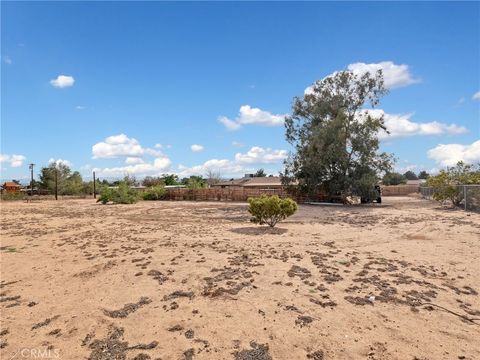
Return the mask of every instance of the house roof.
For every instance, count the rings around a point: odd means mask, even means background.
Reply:
[[[233,179],[225,181],[222,181],[215,184],[212,185],[214,186],[241,186],[246,182],[252,179],[250,178],[243,178],[239,179]]]
[[[280,186],[282,185],[281,180],[281,178],[277,176],[272,176],[270,177],[254,177],[247,180],[243,185],[244,187],[257,186]]]
[[[12,181],[7,181],[9,182],[5,182],[3,186],[6,187],[21,187],[20,185]]]
[[[409,185],[420,185],[425,183],[427,181],[423,179],[419,179],[417,180],[407,180],[406,184]]]

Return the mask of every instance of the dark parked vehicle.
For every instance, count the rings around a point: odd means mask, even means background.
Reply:
[[[382,202],[381,193],[381,189],[380,185],[375,185],[374,190],[370,192],[369,196],[367,197],[361,197],[361,203],[371,203],[375,202],[380,204]]]

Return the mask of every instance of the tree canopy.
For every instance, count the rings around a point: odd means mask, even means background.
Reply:
[[[381,97],[387,93],[381,71],[357,75],[350,71],[341,71],[316,82],[310,90],[302,97],[297,97],[293,99],[292,113],[285,121],[287,141],[294,147],[294,151],[285,162],[285,169],[282,175],[282,182],[287,185],[298,182],[302,190],[310,194],[315,194],[322,191],[330,195],[338,194],[345,197],[351,194],[362,196],[373,189],[379,175],[391,169],[392,155],[379,152],[379,144],[378,135],[380,131],[387,131],[382,113],[374,110],[367,110],[366,106],[376,107],[379,103]]]

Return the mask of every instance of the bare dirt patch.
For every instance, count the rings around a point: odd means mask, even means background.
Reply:
[[[273,230],[251,224],[244,203],[143,202],[133,205],[100,206],[92,200],[49,201],[33,203],[2,202],[0,308],[1,312],[0,357],[8,359],[27,345],[59,350],[62,358],[99,360],[116,359],[231,359],[235,360],[306,359],[480,359],[480,270],[480,214],[443,210],[431,202],[406,197],[385,199],[385,204],[354,207],[301,206],[298,213]]]

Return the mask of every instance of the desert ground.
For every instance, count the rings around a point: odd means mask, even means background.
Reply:
[[[0,335],[1,359],[43,358],[72,359],[257,359],[417,359],[480,359],[480,214],[440,208],[436,203],[413,197],[388,197],[383,204],[353,207],[301,205],[297,214],[281,223],[273,230],[250,223],[246,204],[203,202],[140,202],[134,205],[98,205],[93,199],[32,202],[1,202],[1,326]]]

